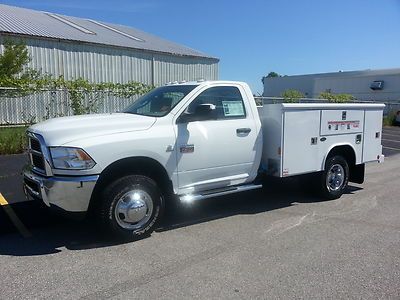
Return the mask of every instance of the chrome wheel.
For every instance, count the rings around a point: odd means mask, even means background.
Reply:
[[[139,229],[149,221],[151,217],[153,210],[153,201],[150,195],[145,191],[140,189],[136,189],[126,192],[117,202],[115,208],[115,218],[119,226],[125,229],[134,230]]]
[[[326,178],[326,185],[329,191],[337,191],[342,188],[343,185],[345,180],[346,174],[345,176],[345,171],[342,165],[338,164],[333,164],[329,170],[327,175]]]

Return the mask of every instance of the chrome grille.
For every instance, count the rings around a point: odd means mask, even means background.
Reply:
[[[30,136],[29,137],[29,145],[30,161],[35,170],[39,172],[44,174],[46,173],[45,168],[45,164],[44,157],[42,151],[41,145],[39,140],[34,137]]]

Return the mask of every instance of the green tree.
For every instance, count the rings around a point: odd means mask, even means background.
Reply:
[[[281,77],[279,74],[273,71],[271,73],[270,71],[266,77],[268,78],[275,77]]]
[[[285,102],[291,103],[298,102],[300,99],[305,97],[303,93],[297,90],[293,89],[288,89],[283,92],[282,91],[281,97],[283,97]]]
[[[319,99],[325,99],[331,102],[338,103],[342,103],[350,101],[355,99],[352,95],[343,93],[341,94],[334,94],[330,92],[323,92],[319,94]]]
[[[0,78],[15,78],[19,76],[24,77],[31,75],[31,70],[26,70],[24,73],[24,66],[31,61],[27,48],[25,44],[21,42],[14,43],[13,41],[9,40],[5,40],[4,45],[4,50],[2,54],[0,54]]]
[[[40,85],[44,81],[40,79],[40,74],[34,70],[25,66],[31,61],[26,45],[22,41],[16,42],[7,38],[4,42],[4,50],[2,54],[0,54],[0,86],[3,87],[14,88],[15,90],[0,90],[0,96],[17,97],[26,95],[30,93],[34,90],[36,85]]]

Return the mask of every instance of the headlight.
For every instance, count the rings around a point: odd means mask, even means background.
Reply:
[[[83,150],[79,148],[65,147],[50,147],[50,151],[54,168],[59,169],[70,169],[79,170],[90,169],[96,164],[94,160]]]

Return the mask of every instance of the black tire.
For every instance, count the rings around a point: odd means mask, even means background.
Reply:
[[[323,198],[331,200],[340,198],[346,189],[348,184],[349,176],[349,169],[347,161],[341,156],[336,155],[328,158],[325,164],[325,170],[321,174],[319,182],[320,188],[320,193]],[[332,176],[335,172],[337,176]]]
[[[101,223],[112,236],[132,240],[136,240],[150,235],[154,230],[162,217],[164,209],[162,194],[154,180],[145,176],[139,175],[129,175],[116,180],[107,186],[101,194],[101,202],[99,206],[99,211],[98,215]],[[140,206],[125,210],[129,218],[131,211],[135,217],[139,211],[139,215],[145,213],[145,217],[142,218],[140,222],[130,222],[125,219],[126,215],[115,212],[117,208],[132,206],[135,201],[135,197],[140,194],[144,197],[139,197]],[[146,201],[140,199],[141,198],[145,199]]]

